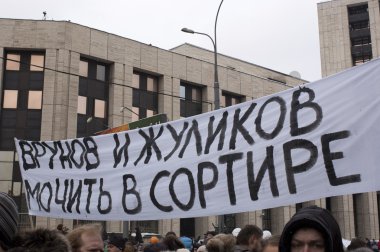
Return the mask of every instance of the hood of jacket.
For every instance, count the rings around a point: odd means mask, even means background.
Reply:
[[[339,226],[335,219],[328,210],[315,206],[310,207],[306,207],[297,212],[290,220],[285,226],[281,236],[280,241],[279,248],[281,252],[290,252],[291,239],[295,232],[301,228],[307,227],[316,229],[323,235],[325,242],[325,251],[330,252],[344,252],[342,238]]]

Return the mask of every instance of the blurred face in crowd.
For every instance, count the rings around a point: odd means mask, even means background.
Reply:
[[[99,234],[95,234],[83,233],[81,237],[82,242],[82,246],[80,248],[80,252],[103,252],[104,244],[102,239],[100,235]]]
[[[264,252],[279,252],[278,246],[268,245],[261,251]]]
[[[261,246],[262,248],[261,243],[262,237],[258,238],[255,236],[253,234],[249,240],[249,250],[252,252],[261,251]]]
[[[321,233],[315,229],[311,228],[306,228],[304,229],[299,229],[293,236],[291,242],[291,252],[301,252],[299,251],[306,252],[324,252],[325,250],[325,244],[324,239]]]

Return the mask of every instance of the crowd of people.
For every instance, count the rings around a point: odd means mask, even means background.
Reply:
[[[163,238],[151,237],[148,243],[144,243],[141,236],[141,232],[137,228],[135,237],[123,238],[121,234],[108,234],[104,233],[101,226],[96,224],[87,224],[70,230],[59,224],[55,230],[41,228],[22,233],[17,233],[18,218],[17,207],[11,197],[4,193],[0,193],[0,251],[15,252],[21,251],[32,252],[46,252],[50,251],[65,252],[161,252],[169,251],[184,252],[294,252],[302,251],[321,252],[342,252],[346,251],[363,252],[379,251],[377,241],[357,238],[353,239],[348,247],[344,247],[339,225],[328,210],[315,206],[303,208],[295,214],[285,226],[281,235],[271,235],[269,231],[264,231],[255,225],[247,225],[242,228],[236,228],[231,234],[217,233],[211,230],[206,233],[202,243],[195,241],[188,237],[179,237],[173,232],[168,232]]]

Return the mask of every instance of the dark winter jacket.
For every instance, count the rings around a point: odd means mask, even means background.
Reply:
[[[280,239],[279,250],[281,252],[291,252],[291,241],[292,237],[298,229],[307,227],[316,229],[324,236],[325,244],[325,252],[344,252],[342,238],[339,226],[335,219],[328,210],[315,206],[311,206],[302,209],[295,214],[285,226]]]

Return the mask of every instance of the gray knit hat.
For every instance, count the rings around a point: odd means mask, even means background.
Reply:
[[[18,220],[18,213],[17,206],[13,199],[5,193],[1,192],[0,193],[0,242],[7,246],[9,246],[17,230]]]

